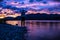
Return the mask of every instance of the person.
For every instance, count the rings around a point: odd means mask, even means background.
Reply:
[[[27,11],[23,9],[22,11],[21,9],[21,26],[24,27],[25,25],[25,16],[24,18],[26,11],[27,13]]]

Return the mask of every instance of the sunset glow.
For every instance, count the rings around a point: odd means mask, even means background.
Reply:
[[[0,7],[1,12],[0,10],[0,14],[4,14],[7,15],[3,17],[14,17],[14,18],[18,16],[21,16],[21,12],[16,13],[15,10],[20,11],[18,9],[23,8],[28,11],[27,12],[27,13],[24,14],[38,14],[36,13],[44,14],[42,13],[51,14],[60,14],[60,10],[58,9],[60,9],[59,4],[60,6],[60,2],[57,2],[53,0],[44,0],[37,2],[39,1],[35,0],[33,2],[29,2],[32,0],[20,0],[22,1],[16,0],[18,1],[14,0],[12,0],[8,1],[6,0],[2,2],[4,3],[3,6],[4,6],[5,3],[6,7],[9,7],[7,8],[3,9],[5,8],[3,7]],[[12,7],[10,9],[9,5],[10,6]],[[45,2],[46,2],[46,3],[45,4]],[[0,16],[0,18],[1,18],[1,17]]]

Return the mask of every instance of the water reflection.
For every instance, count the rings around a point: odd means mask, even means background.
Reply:
[[[60,39],[60,22],[45,22],[35,21],[29,20],[28,22],[26,19],[25,24],[26,28],[27,26],[28,31],[28,35],[27,40],[56,40],[54,39],[58,40],[59,37]],[[17,21],[18,26],[21,26],[21,21]],[[15,21],[14,20],[14,22],[15,22]],[[9,23],[10,23],[10,22],[9,21]],[[12,22],[12,24],[13,24],[13,23]],[[58,38],[57,39],[57,37],[58,37]]]
[[[48,39],[52,40],[53,40],[58,37],[59,34],[60,36],[59,32],[60,34],[60,22],[44,22],[32,21],[27,22],[26,20],[26,25],[29,30],[28,29],[29,35],[28,40],[30,39],[31,40],[50,40]],[[47,38],[47,39],[43,39],[43,38]]]

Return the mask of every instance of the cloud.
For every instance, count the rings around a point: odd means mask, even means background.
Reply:
[[[60,2],[60,0],[55,0],[53,1]]]

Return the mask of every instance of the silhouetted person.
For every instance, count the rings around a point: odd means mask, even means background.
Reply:
[[[21,12],[21,26],[24,27],[25,25],[25,17],[24,17],[26,12],[28,12],[26,10],[22,9]]]

